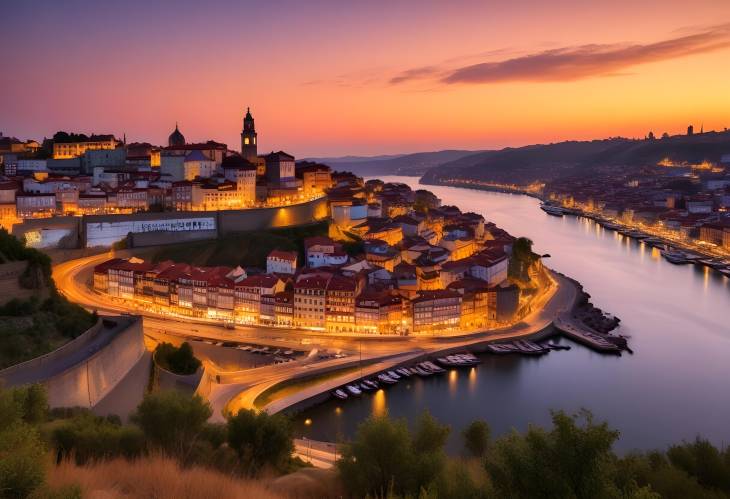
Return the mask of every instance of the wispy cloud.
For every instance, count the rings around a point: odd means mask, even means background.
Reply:
[[[434,80],[443,84],[486,84],[517,81],[530,82],[552,82],[573,81],[592,77],[621,75],[633,66],[708,52],[730,47],[730,23],[699,30],[673,38],[646,44],[593,44],[552,49],[495,61],[488,61],[457,67],[446,64],[408,69],[390,78],[389,83],[395,85],[422,80]]]

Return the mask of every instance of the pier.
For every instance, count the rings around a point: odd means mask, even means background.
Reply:
[[[620,354],[621,348],[607,339],[606,336],[601,334],[576,320],[570,315],[566,313],[561,313],[553,322],[554,327],[567,337],[577,342],[585,345],[599,352],[612,353],[616,353]]]

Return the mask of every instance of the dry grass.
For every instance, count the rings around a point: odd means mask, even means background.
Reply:
[[[286,497],[297,499],[315,499],[338,498],[343,497],[345,493],[338,476],[336,472],[332,470],[313,468],[303,468],[296,472],[282,476],[271,481],[269,486],[272,491],[279,493]]]
[[[78,466],[68,461],[50,469],[47,479],[50,486],[54,488],[76,484],[80,486],[84,497],[94,499],[141,498],[158,499],[201,499],[214,498],[279,499],[286,497],[271,491],[260,481],[236,478],[211,470],[198,467],[183,469],[172,459],[161,457],[151,457],[131,461],[116,459],[97,463],[86,466]]]

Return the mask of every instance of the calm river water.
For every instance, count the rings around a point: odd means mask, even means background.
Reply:
[[[703,267],[675,266],[662,259],[656,250],[601,227],[589,220],[572,217],[555,218],[539,210],[539,201],[531,197],[448,187],[425,186],[448,204],[479,213],[516,236],[530,236],[537,252],[550,254],[546,264],[580,281],[596,305],[622,319],[621,333],[629,336],[634,355],[603,356],[576,344],[571,351],[555,351],[538,359],[513,356],[482,356],[483,363],[472,370],[455,370],[434,379],[409,379],[374,395],[366,394],[359,400],[330,401],[296,416],[297,432],[312,438],[332,441],[353,435],[359,422],[373,413],[385,412],[412,421],[425,409],[452,427],[449,451],[460,452],[460,430],[475,418],[487,419],[495,435],[514,429],[525,430],[530,423],[548,425],[552,408],[570,411],[586,408],[622,432],[616,450],[664,448],[671,443],[701,435],[718,444],[730,444],[730,279]],[[384,177],[383,181],[400,181],[417,188],[418,179],[407,177]],[[308,417],[311,425],[302,424]]]

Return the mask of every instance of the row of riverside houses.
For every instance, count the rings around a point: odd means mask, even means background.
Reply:
[[[335,172],[327,195],[331,211],[330,237],[311,237],[304,240],[304,261],[300,268],[297,253],[275,250],[268,255],[266,273],[249,275],[244,269],[223,267],[199,268],[167,261],[154,265],[138,260],[109,260],[95,269],[95,288],[112,296],[146,302],[160,311],[243,323],[291,327],[338,332],[397,334],[479,329],[511,321],[521,310],[520,288],[507,280],[513,237],[476,213],[463,213],[455,206],[440,206],[440,200],[428,191],[413,191],[405,184],[387,184],[377,180],[365,182],[352,174]],[[360,241],[362,250],[344,251],[344,241]]]
[[[696,163],[676,162],[666,158],[655,164],[646,164],[641,169],[631,165],[598,167],[590,177],[571,177],[548,182],[545,188],[545,196],[567,208],[577,208],[629,226],[640,228],[646,232],[693,245],[702,250],[712,249],[726,255],[730,254],[730,145],[727,150],[717,161],[704,161]],[[730,133],[723,132],[718,134],[703,134],[710,140],[723,138],[725,145],[730,139]]]
[[[401,290],[396,279],[389,287],[382,283],[370,284],[369,272],[356,272],[329,266],[296,268],[297,254],[274,250],[268,258],[267,267],[276,267],[280,272],[248,275],[241,267],[199,267],[168,261],[152,264],[136,258],[109,260],[94,267],[94,289],[111,297],[135,302],[154,312],[240,323],[351,333],[396,334],[435,332],[462,329],[486,328],[491,324],[508,321],[515,313],[520,298],[517,286],[491,286],[480,278],[468,277],[455,281],[446,289],[411,291],[408,285]],[[288,261],[291,267],[282,273],[281,260]]]

